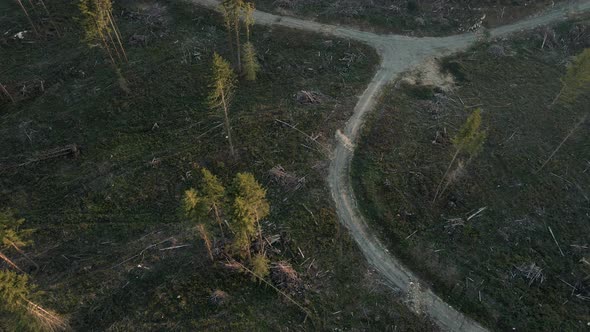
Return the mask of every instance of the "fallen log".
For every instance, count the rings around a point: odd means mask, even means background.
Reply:
[[[39,152],[34,155],[23,162],[10,165],[0,165],[0,171],[4,171],[12,169],[17,168],[23,167],[31,164],[39,162],[62,157],[73,157],[75,158],[79,156],[81,152],[80,147],[76,144],[70,144],[65,146],[51,149]]]

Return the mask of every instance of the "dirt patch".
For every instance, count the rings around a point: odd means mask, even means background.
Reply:
[[[430,86],[443,91],[447,92],[452,90],[455,84],[454,77],[449,73],[442,71],[439,61],[431,58],[424,62],[421,66],[404,76],[401,81],[404,83],[414,86],[420,85],[425,86]]]

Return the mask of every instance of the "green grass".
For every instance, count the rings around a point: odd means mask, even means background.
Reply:
[[[394,252],[429,282],[433,288],[459,308],[497,330],[572,331],[585,329],[590,316],[587,298],[589,294],[589,269],[581,260],[589,255],[585,246],[589,240],[590,147],[588,139],[590,132],[588,121],[575,132],[542,171],[537,170],[570,131],[589,112],[590,93],[585,93],[572,105],[557,104],[551,110],[547,107],[560,90],[560,80],[569,57],[589,46],[587,22],[577,24],[578,31],[569,23],[558,26],[556,39],[540,51],[544,33],[537,31],[499,44],[505,48],[507,56],[495,57],[489,51],[489,44],[480,45],[462,54],[443,60],[443,67],[454,73],[458,86],[455,91],[441,94],[431,87],[402,85],[388,90],[383,101],[365,129],[353,162],[353,176],[356,194],[373,227],[379,230]],[[483,125],[488,135],[482,153],[466,165],[465,173],[433,204],[434,193],[454,152],[450,140],[476,106],[483,108]],[[541,268],[546,280],[529,285],[529,280],[516,269],[533,263]],[[483,206],[488,208],[470,221],[465,220]],[[547,227],[552,229],[564,255],[560,252]],[[465,226],[455,225],[456,218],[462,218]]]
[[[0,171],[0,207],[11,207],[28,220],[25,225],[36,229],[28,253],[41,267],[37,271],[24,260],[16,260],[31,273],[32,279],[45,293],[40,302],[68,317],[74,330],[285,330],[321,329],[428,330],[431,324],[407,311],[396,296],[372,273],[345,230],[338,224],[325,180],[328,162],[315,144],[296,131],[275,121],[286,121],[328,146],[336,129],[351,115],[357,97],[372,76],[379,57],[365,45],[277,28],[255,28],[254,39],[263,69],[256,83],[241,82],[230,115],[238,158],[231,159],[219,118],[208,111],[205,104],[213,50],[230,57],[220,18],[211,12],[179,1],[124,1],[115,7],[116,18],[126,41],[134,34],[149,36],[147,46],[126,45],[130,62],[120,66],[131,92],[123,92],[102,50],[82,44],[74,0],[49,6],[65,37],[27,38],[19,43],[8,36],[28,28],[26,21],[13,3],[1,3],[0,29],[11,33],[2,36],[1,82],[16,96],[17,104],[0,101],[1,166],[20,164],[42,151],[74,143],[81,147],[80,157],[50,159]],[[308,317],[269,288],[250,281],[248,276],[227,272],[220,263],[208,263],[203,245],[178,215],[181,194],[196,183],[195,165],[206,166],[228,183],[238,171],[252,171],[268,190],[272,214],[264,224],[266,234],[284,234],[285,239],[271,254],[272,261],[289,260],[300,273],[308,288],[304,296],[297,298],[315,317]],[[267,172],[277,164],[307,180],[305,187],[293,193],[272,181]],[[320,105],[300,105],[293,96],[300,90],[320,91],[325,97]],[[208,303],[208,295],[217,288],[230,294],[230,303],[218,308]],[[19,95],[20,88],[35,80],[43,80],[44,91]],[[158,249],[184,244],[191,246],[162,252]],[[352,62],[338,60],[353,56]]]

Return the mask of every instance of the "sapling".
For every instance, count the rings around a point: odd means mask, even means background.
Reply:
[[[236,76],[229,63],[218,54],[215,52],[213,59],[213,81],[211,85],[211,91],[208,98],[210,109],[215,112],[222,111],[224,116],[224,120],[226,135],[229,143],[231,156],[235,157],[235,152],[232,140],[231,132],[231,128],[229,120],[229,110],[233,97],[236,84]]]
[[[449,172],[460,154],[466,154],[470,160],[478,154],[482,150],[484,142],[486,138],[486,132],[480,129],[481,123],[481,109],[476,109],[467,119],[455,137],[451,139],[455,152],[437,188],[433,201],[433,204],[441,193],[445,191],[448,186],[452,181],[452,179],[448,179]],[[441,192],[441,187],[446,179],[448,181]],[[459,163],[460,170],[464,167],[464,163]]]
[[[12,271],[0,270],[0,307],[10,314],[9,317],[20,330],[26,326],[27,330],[36,331],[63,331],[69,329],[67,321],[59,315],[43,307],[32,300],[40,294],[35,290],[35,286],[30,283],[27,275],[20,275]]]
[[[551,108],[558,100],[567,103],[573,103],[579,95],[586,91],[590,90],[590,48],[587,48],[576,56],[568,67],[565,76],[561,79],[562,87],[559,93],[550,105]]]
[[[243,49],[244,53],[244,72],[246,80],[255,81],[259,70],[260,66],[257,60],[256,52],[255,48],[253,44],[250,40],[251,34],[251,28],[255,22],[253,15],[255,10],[254,4],[250,2],[246,2],[243,6],[242,10],[244,23],[246,30],[246,42]]]
[[[17,218],[12,210],[8,209],[0,212],[0,249],[4,250],[13,249],[21,255],[29,260],[36,266],[38,266],[20,249],[25,246],[31,243],[25,239],[31,234],[32,230],[28,229],[23,229],[22,224],[26,221],[22,218]],[[7,264],[18,271],[23,272],[19,266],[11,260],[2,252],[0,252],[0,259],[4,260]]]
[[[256,52],[253,44],[249,41],[244,44],[244,73],[246,80],[251,81],[255,81],[257,77],[257,73],[258,73],[260,69],[260,65],[258,62]]]

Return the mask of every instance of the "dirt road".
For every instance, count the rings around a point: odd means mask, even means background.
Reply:
[[[476,41],[475,34],[466,34],[439,38],[431,37],[419,38],[396,35],[379,35],[339,26],[328,25],[289,17],[282,17],[267,13],[256,11],[254,15],[257,24],[275,25],[325,34],[360,41],[373,47],[379,52],[381,59],[380,67],[368,87],[360,97],[353,114],[343,129],[339,130],[336,147],[332,156],[328,181],[340,221],[348,228],[369,263],[393,286],[406,291],[412,282],[421,284],[422,288],[423,309],[443,330],[454,331],[488,331],[484,327],[452,307],[435,294],[382,245],[375,234],[369,228],[358,208],[350,180],[350,166],[358,136],[366,114],[374,108],[378,96],[386,85],[394,80],[402,73],[419,66],[428,59],[445,56],[465,49]],[[537,16],[509,25],[497,28],[491,31],[492,37],[497,37],[563,20],[570,14],[590,11],[590,0],[567,3],[561,6],[556,6]],[[219,2],[215,0],[193,0],[194,2],[217,9]],[[347,138],[342,140],[342,134]]]

